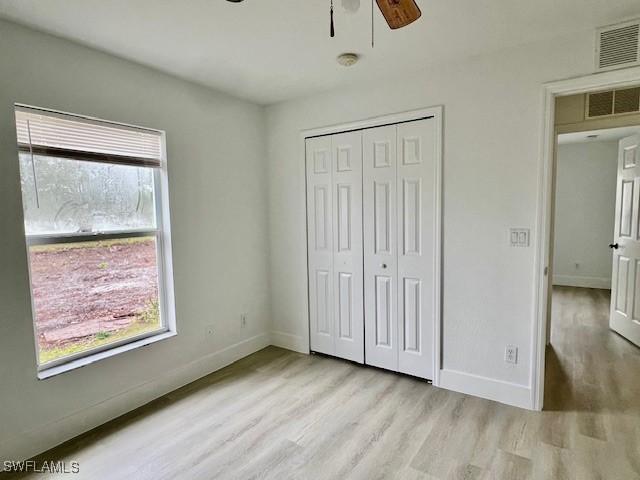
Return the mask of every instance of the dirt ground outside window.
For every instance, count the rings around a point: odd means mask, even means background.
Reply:
[[[134,238],[90,242],[37,246],[30,247],[30,264],[33,300],[40,359],[41,364],[66,356],[161,328],[158,295],[158,272],[155,237],[140,237]]]

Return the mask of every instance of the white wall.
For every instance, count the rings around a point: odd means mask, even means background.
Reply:
[[[542,82],[592,72],[592,31],[554,42],[503,51],[498,54],[453,63],[389,81],[381,81],[268,107],[265,127],[262,108],[71,43],[0,20],[0,351],[0,454],[6,458],[25,458],[82,432],[268,343],[270,308],[276,342],[303,350],[307,344],[304,170],[299,143],[299,130],[440,104],[444,105],[444,220],[443,363],[452,387],[525,406],[530,384],[533,301],[534,250],[508,247],[508,226],[531,227],[533,239],[537,204]],[[43,381],[36,380],[34,351],[13,114],[13,102],[43,106],[167,130],[178,329],[178,337]],[[519,365],[508,365],[503,362],[505,344],[519,345]],[[244,310],[250,313],[250,327],[241,332],[237,315]],[[267,128],[268,165],[262,159]],[[209,323],[216,327],[214,336],[204,334]]]
[[[553,284],[595,288],[611,288],[612,255],[608,245],[613,240],[618,148],[617,141],[601,142],[563,144],[558,146],[557,158],[555,214],[553,278]]]
[[[268,344],[269,323],[267,194],[263,108],[174,78],[135,64],[0,20],[0,458],[21,460],[55,445]],[[21,202],[13,106],[15,101],[166,130],[167,137],[178,336],[41,382],[37,380]],[[241,331],[239,313],[249,312],[249,326]],[[208,325],[214,325],[214,335],[206,335]]]
[[[304,347],[307,317],[306,282],[304,176],[299,136],[300,130],[435,105],[444,104],[444,201],[443,362],[446,386],[515,404],[530,406],[530,379],[534,284],[534,248],[509,248],[507,231],[510,226],[529,227],[534,239],[538,188],[542,107],[541,85],[545,82],[588,73],[593,70],[593,33],[585,32],[569,38],[507,50],[491,56],[473,58],[426,70],[411,76],[403,76],[267,107],[268,148],[269,152],[272,315],[277,337],[293,346]],[[504,350],[507,343],[519,346],[519,362],[516,366],[504,363]]]

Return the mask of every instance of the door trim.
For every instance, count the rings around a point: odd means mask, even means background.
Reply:
[[[622,88],[640,83],[640,66],[619,70],[599,73],[543,84],[541,97],[543,110],[539,169],[538,174],[538,197],[537,201],[534,272],[534,295],[530,368],[531,388],[531,404],[533,409],[542,411],[544,399],[545,358],[547,330],[547,321],[550,280],[547,274],[550,262],[552,207],[555,195],[553,184],[555,133],[555,97],[592,92],[605,89]]]
[[[305,272],[305,300],[306,309],[305,336],[303,340],[306,344],[302,351],[310,353],[310,340],[309,321],[310,317],[309,302],[308,260],[307,234],[308,236],[306,193],[307,188],[305,164],[306,160],[305,147],[305,139],[321,136],[341,133],[431,118],[435,120],[436,157],[435,214],[434,225],[435,240],[434,245],[435,254],[434,271],[434,331],[433,358],[434,372],[433,385],[438,386],[440,382],[441,360],[442,288],[442,190],[443,168],[443,106],[435,106],[415,110],[374,117],[356,121],[302,130],[299,135],[299,155],[301,159],[299,166],[299,177],[304,187],[300,193],[300,201],[305,207],[302,211],[304,218],[303,223],[305,227],[304,234]]]

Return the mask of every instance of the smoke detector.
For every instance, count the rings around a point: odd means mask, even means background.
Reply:
[[[343,53],[337,57],[337,62],[341,65],[347,67],[351,66],[358,62],[359,58],[359,55],[354,53]]]

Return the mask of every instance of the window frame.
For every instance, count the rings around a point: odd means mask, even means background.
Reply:
[[[145,229],[127,229],[104,232],[87,232],[52,234],[27,234],[24,220],[23,224],[28,266],[31,313],[38,379],[42,379],[92,363],[97,360],[119,354],[177,334],[175,308],[169,198],[168,168],[165,131],[50,109],[15,103],[13,108],[35,110],[56,115],[66,115],[90,122],[136,129],[154,133],[160,137],[160,166],[139,165],[143,168],[151,168],[153,172],[155,228]],[[159,314],[161,327],[150,332],[146,332],[47,362],[42,365],[40,358],[36,312],[34,301],[30,255],[30,247],[38,245],[49,245],[58,243],[76,243],[123,238],[133,238],[142,236],[155,237],[158,278],[158,294]],[[21,187],[21,197],[22,215],[25,215]],[[70,159],[68,157],[49,155],[53,158]],[[82,161],[82,152],[75,160]],[[97,162],[105,164],[110,162]]]

